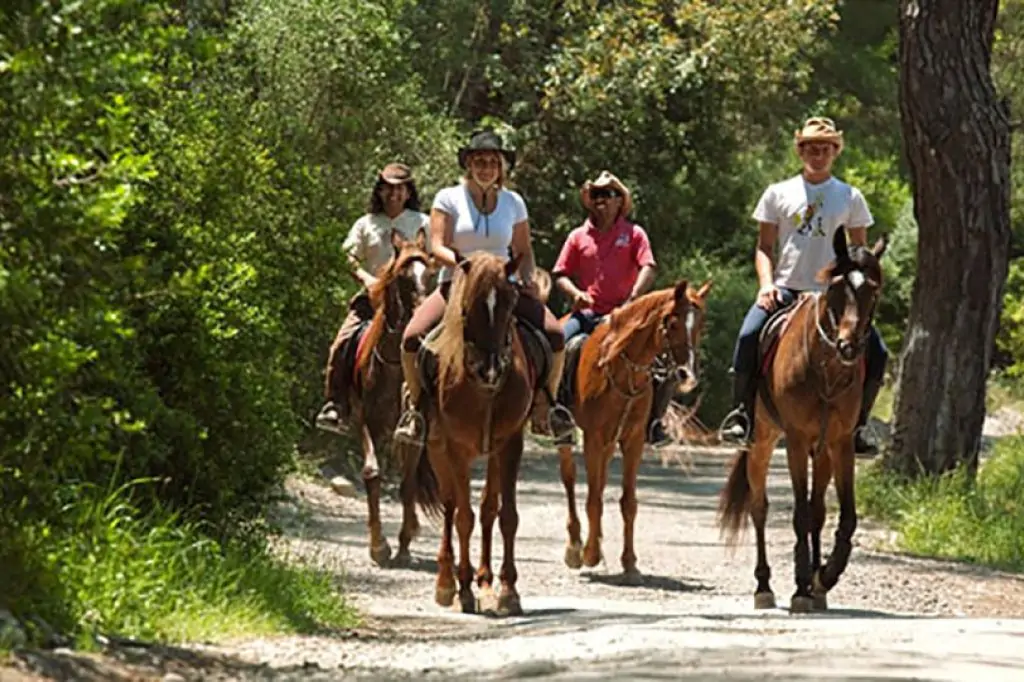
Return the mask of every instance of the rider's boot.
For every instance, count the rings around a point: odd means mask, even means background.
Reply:
[[[335,374],[327,379],[327,400],[315,418],[315,424],[318,429],[338,434],[344,434],[347,430],[347,424],[351,411],[349,396],[350,373],[347,369],[345,359],[347,353],[346,346],[352,339],[344,341],[335,351],[335,357],[329,369]]]
[[[756,376],[749,372],[741,372],[733,370],[733,400],[735,407],[723,420],[719,430],[719,437],[724,441],[746,447],[750,445],[754,430],[754,419],[756,395]]]
[[[403,406],[404,410],[394,432],[394,441],[422,448],[425,441],[426,424],[420,403],[422,389],[417,362],[417,351],[408,351],[403,348],[401,356],[402,369],[405,382],[403,392]]]
[[[861,408],[854,438],[854,448],[856,453],[867,454],[875,454],[879,451],[877,445],[865,437],[866,426],[872,409],[882,384],[880,380],[870,378],[865,381],[862,395]]]
[[[665,430],[663,420],[678,387],[679,381],[673,372],[662,378],[654,376],[654,392],[651,410],[647,427],[647,442],[658,449],[671,443],[672,439]]]
[[[549,410],[548,419],[555,445],[573,445],[575,441],[575,433],[576,425],[570,410],[558,400],[559,388],[564,369],[566,352],[564,348],[558,351],[553,352],[552,359],[552,366],[548,376],[547,386],[549,394],[554,401]]]

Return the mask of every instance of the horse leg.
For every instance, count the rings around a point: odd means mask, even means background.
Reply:
[[[767,494],[767,476],[774,446],[777,441],[777,436],[767,438],[761,437],[756,440],[747,457],[747,477],[749,484],[750,516],[755,529],[757,558],[756,568],[754,573],[757,585],[754,597],[755,609],[764,609],[775,608],[776,604],[775,596],[770,586],[771,570],[767,559],[766,540],[766,524],[769,506]]]
[[[827,610],[826,590],[821,583],[821,532],[824,526],[826,518],[825,496],[832,476],[830,452],[822,452],[815,457],[812,462],[813,479],[810,506],[811,505],[812,524],[810,537],[811,547],[812,589],[815,610]]]
[[[568,519],[567,523],[568,541],[565,551],[564,562],[570,569],[579,569],[582,565],[582,542],[580,533],[581,527],[576,508],[575,490],[576,474],[576,466],[572,446],[560,446],[558,450],[560,458],[560,472],[567,499],[568,509]]]
[[[392,550],[382,532],[380,514],[380,472],[373,438],[367,425],[363,423],[361,429],[364,463],[362,474],[367,493],[368,517],[368,525],[370,537],[370,555],[373,562],[379,566],[385,566],[390,558]]]
[[[794,497],[793,526],[796,538],[794,549],[794,566],[796,590],[791,599],[791,612],[810,612],[813,607],[813,599],[811,595],[812,568],[808,542],[811,529],[811,518],[808,492],[808,458],[810,451],[810,444],[797,436],[787,433],[787,445],[788,465]]]
[[[854,442],[852,437],[845,436],[840,444],[829,449],[838,454],[838,460],[835,464],[835,482],[839,506],[839,521],[835,536],[835,546],[824,568],[821,572],[820,583],[826,592],[832,589],[845,569],[852,549],[852,537],[856,529],[857,521],[854,484],[855,461],[854,456]]]
[[[455,522],[459,538],[459,563],[458,568],[459,602],[462,613],[476,613],[476,601],[472,588],[474,573],[470,558],[470,540],[475,520],[471,500],[469,466],[469,456],[463,451],[456,450],[449,445],[449,453],[453,460],[453,480],[456,512]]]
[[[511,439],[501,455],[500,470],[501,501],[500,526],[503,539],[503,560],[500,577],[501,587],[497,610],[499,615],[508,616],[522,615],[523,611],[516,587],[518,574],[515,564],[515,541],[519,520],[517,507],[516,490],[523,449],[523,437],[521,433]]]
[[[412,561],[410,549],[410,544],[419,532],[419,523],[416,510],[415,490],[407,481],[403,480],[401,490],[403,513],[403,518],[399,536],[399,547],[396,555],[392,563],[396,566],[408,566]]]
[[[493,582],[492,555],[493,526],[497,516],[501,483],[500,478],[500,468],[497,456],[493,456],[488,459],[486,480],[483,492],[480,510],[480,517],[482,534],[480,565],[476,574],[477,584],[482,590],[480,598],[481,606],[481,611],[491,611],[495,609],[493,604],[494,596],[492,588]]]
[[[583,564],[588,567],[596,566],[602,561],[601,543],[602,533],[603,493],[606,482],[608,461],[613,450],[614,444],[600,445],[594,444],[593,438],[584,438],[584,450],[587,472],[588,488],[587,505],[588,527],[588,536],[583,554]]]
[[[444,503],[444,515],[443,530],[439,553],[437,558],[438,562],[438,572],[435,593],[435,602],[442,607],[449,607],[453,604],[455,595],[454,572],[454,555],[452,539],[455,511],[454,501],[450,499]]]
[[[628,585],[638,585],[643,583],[642,575],[636,567],[637,560],[634,549],[634,527],[638,507],[636,494],[638,473],[645,441],[643,430],[635,429],[628,439],[622,439],[621,444],[623,454],[622,493],[620,500],[620,508],[623,520],[623,552],[621,558],[624,583]]]

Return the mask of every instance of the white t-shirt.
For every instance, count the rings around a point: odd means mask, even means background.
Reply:
[[[803,291],[824,289],[826,285],[816,281],[816,274],[834,259],[835,255],[832,245],[833,236],[838,228],[870,227],[874,222],[864,197],[859,190],[834,177],[819,184],[810,184],[800,174],[789,179],[770,185],[762,195],[753,213],[753,218],[760,222],[775,223],[778,227],[778,257],[776,261],[774,285]]]
[[[529,218],[524,199],[517,192],[501,188],[498,193],[495,209],[489,214],[481,214],[474,204],[468,188],[461,184],[441,189],[434,198],[433,207],[453,217],[453,237],[451,245],[464,256],[479,251],[485,251],[505,259],[508,257],[508,248],[511,242],[515,225]],[[451,273],[449,267],[444,267],[439,274],[439,282],[450,280]]]
[[[429,217],[423,213],[406,209],[392,220],[385,213],[365,214],[353,224],[343,244],[343,248],[358,259],[366,271],[375,274],[380,267],[389,261],[394,252],[391,242],[391,230],[396,228],[405,240],[415,240],[418,229],[423,229],[429,239]]]

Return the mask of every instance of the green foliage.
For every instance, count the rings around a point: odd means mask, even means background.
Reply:
[[[865,513],[893,524],[898,534],[898,545],[902,550],[921,555],[956,559],[1018,571],[1024,569],[1024,440],[1016,436],[997,443],[990,460],[982,465],[976,480],[965,470],[960,469],[937,479],[925,479],[907,483],[891,478],[876,463],[864,468],[858,478],[858,504]]]

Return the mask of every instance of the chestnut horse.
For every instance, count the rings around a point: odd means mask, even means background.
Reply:
[[[510,279],[519,267],[521,255],[507,261],[480,251],[458,262],[440,330],[426,341],[425,348],[435,354],[437,366],[437,392],[428,401],[426,450],[414,460],[415,497],[428,512],[443,512],[443,534],[439,553],[435,600],[441,606],[452,606],[455,596],[452,526],[457,523],[459,545],[458,588],[459,606],[464,613],[474,613],[477,607],[472,587],[474,573],[470,561],[470,539],[475,519],[470,497],[470,465],[479,455],[487,458],[487,475],[480,515],[482,534],[481,564],[476,577],[482,593],[481,609],[504,615],[517,615],[523,613],[516,588],[517,574],[514,549],[517,527],[516,486],[524,445],[524,429],[530,415],[537,381],[513,312],[520,294],[519,285]],[[492,528],[498,516],[504,544],[500,594],[495,598],[491,565]]]
[[[826,291],[802,295],[783,315],[788,316],[771,352],[770,334],[762,343],[762,353],[775,352],[760,382],[756,411],[754,444],[737,455],[720,499],[720,526],[733,544],[749,513],[755,525],[757,551],[755,608],[775,608],[765,545],[765,529],[768,507],[766,481],[773,448],[784,432],[795,505],[792,520],[797,540],[794,550],[796,590],[791,599],[792,613],[827,609],[827,592],[835,586],[848,563],[856,521],[854,482],[854,435],[859,413],[864,376],[864,353],[874,311],[882,289],[882,271],[879,260],[887,247],[884,237],[871,248],[860,246],[848,247],[844,228],[838,229],[832,243],[836,259],[818,274],[820,281],[829,283]],[[822,568],[820,538],[826,515],[825,493],[834,473],[840,511],[833,552]],[[813,486],[808,500],[808,456],[813,461]]]
[[[637,569],[633,538],[637,506],[636,492],[638,471],[645,443],[645,431],[653,397],[652,366],[659,355],[668,361],[684,383],[682,389],[688,393],[696,387],[698,380],[696,359],[705,316],[705,299],[711,287],[710,279],[696,291],[683,279],[673,287],[651,292],[612,312],[582,344],[573,383],[572,413],[582,431],[588,491],[587,501],[588,535],[586,546],[582,547],[575,501],[576,468],[571,444],[559,446],[561,475],[568,502],[568,542],[564,561],[570,568],[593,567],[601,561],[601,522],[608,467],[618,445],[623,453],[622,494],[620,505],[624,526],[621,562],[627,583],[638,583],[642,577]]]
[[[380,466],[377,453],[390,451],[391,437],[398,419],[402,373],[400,363],[400,346],[402,334],[416,307],[425,296],[432,259],[427,255],[425,231],[419,230],[415,241],[405,241],[397,231],[392,230],[391,239],[395,255],[376,273],[377,281],[367,292],[376,313],[360,339],[355,360],[356,378],[352,399],[353,422],[360,436],[364,460],[362,474],[367,493],[370,556],[377,565],[384,566],[391,557],[391,549],[382,532],[380,514]],[[414,535],[418,526],[414,501],[411,496],[403,494],[404,528]],[[408,543],[404,543],[405,553],[400,552],[395,562],[402,563],[409,561]],[[386,472],[395,472],[398,468],[387,462]]]

